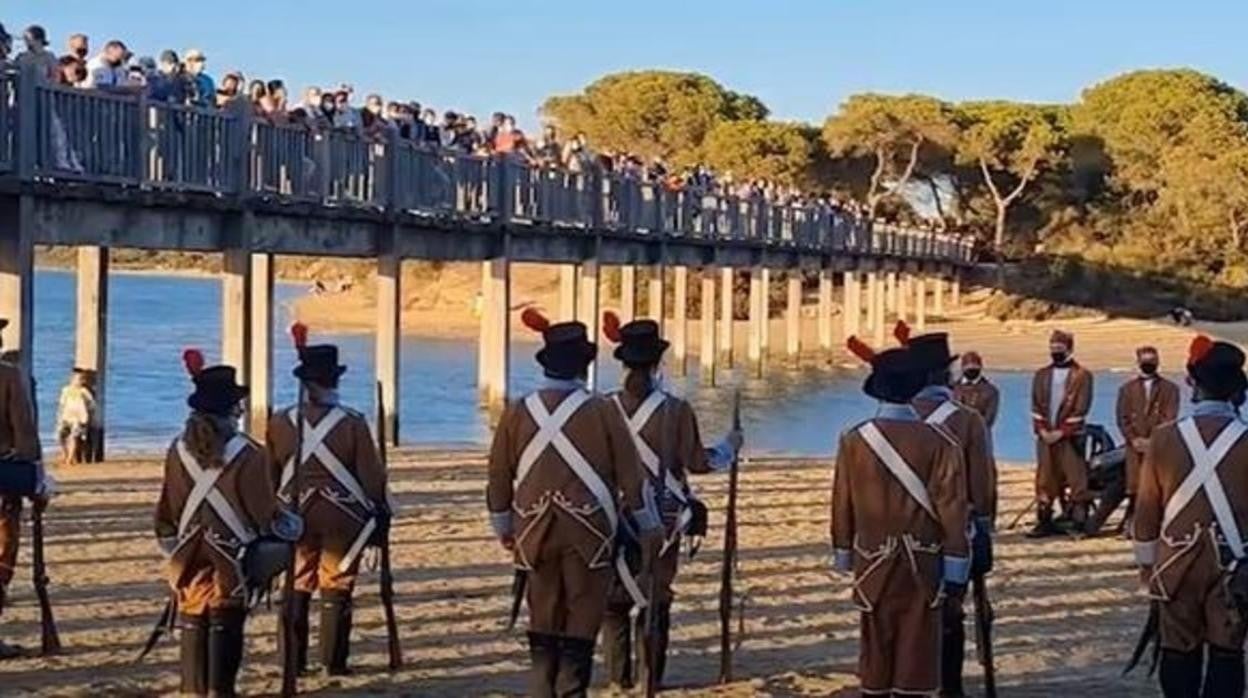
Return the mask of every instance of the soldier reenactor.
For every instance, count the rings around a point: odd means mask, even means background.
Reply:
[[[1236,405],[1242,403],[1248,383],[1244,370],[1245,355],[1237,346],[1199,336],[1192,342],[1187,367],[1194,403],[1188,416],[1153,429],[1142,465],[1135,520],[1135,551],[1143,579],[1153,600],[1161,646],[1160,682],[1165,696],[1218,698],[1244,695],[1244,645],[1248,614],[1248,580],[1243,536],[1248,521],[1248,426],[1240,420]]]
[[[988,574],[992,567],[992,535],[997,507],[996,468],[987,427],[980,413],[958,402],[949,384],[951,380],[949,366],[958,357],[951,355],[946,333],[933,333],[910,338],[906,344],[914,362],[926,372],[926,385],[914,398],[912,405],[925,422],[946,431],[958,445],[963,459],[970,507],[970,518],[967,523],[972,529],[972,577]],[[965,640],[964,610],[965,594],[960,590],[946,594],[943,619],[941,696],[963,696],[962,675]]]
[[[689,403],[668,393],[662,386],[659,371],[668,342],[660,336],[658,323],[645,318],[620,326],[618,317],[608,313],[604,320],[605,335],[618,345],[613,354],[626,368],[623,388],[609,396],[624,416],[637,449],[648,489],[659,478],[661,457],[674,458],[668,464],[663,511],[664,541],[657,569],[660,599],[650,601],[659,622],[655,648],[646,646],[641,613],[637,619],[637,637],[644,639],[637,651],[639,683],[646,686],[649,672],[648,660],[654,656],[656,685],[661,685],[666,661],[674,580],[677,572],[682,536],[698,541],[707,531],[707,511],[690,486],[687,475],[719,472],[729,467],[744,441],[740,433],[733,431],[711,449],[703,446],[697,418]],[[626,590],[627,580],[618,578],[603,626],[605,665],[610,684],[629,689],[633,681],[631,610],[635,604]]]
[[[168,579],[181,620],[181,692],[186,695],[234,696],[236,677],[243,657],[244,623],[252,593],[268,584],[272,574],[257,575],[255,558],[267,540],[279,535],[290,541],[297,537],[297,523],[283,513],[270,485],[270,469],[266,450],[238,430],[241,406],[248,390],[235,382],[235,369],[228,366],[204,367],[203,355],[190,349],[183,356],[195,387],[187,402],[191,411],[183,431],[172,442],[166,457],[162,489],[155,515],[155,529],[159,544],[167,558]],[[288,554],[289,542],[279,546],[278,559]]]
[[[1178,386],[1158,373],[1160,360],[1158,351],[1154,347],[1144,346],[1136,350],[1139,375],[1126,383],[1119,390],[1116,411],[1117,422],[1126,442],[1126,491],[1128,499],[1126,521],[1130,520],[1134,512],[1141,466],[1152,432],[1160,425],[1174,420],[1178,417],[1180,398]]]
[[[341,404],[338,392],[339,380],[348,368],[340,364],[336,345],[307,345],[307,328],[296,324],[292,329],[300,362],[292,372],[301,384],[302,403],[278,411],[269,419],[267,443],[274,468],[281,470],[276,479],[278,498],[287,503],[295,501],[305,523],[303,535],[296,547],[294,596],[285,602],[293,605],[286,617],[294,619],[296,661],[300,672],[306,671],[311,597],[320,590],[319,650],[323,672],[331,676],[349,674],[349,647],[353,613],[352,598],[364,548],[380,544],[388,532],[390,513],[386,492],[386,475],[366,419],[360,413]],[[283,632],[281,652],[290,651]],[[297,444],[302,446],[300,457],[296,458]],[[302,423],[301,439],[295,426]]]
[[[954,388],[955,398],[961,403],[977,411],[983,418],[990,432],[995,424],[998,414],[1000,397],[998,388],[983,375],[983,359],[976,351],[962,354],[961,365],[961,376]]]
[[[1051,363],[1035,373],[1032,391],[1032,418],[1037,447],[1036,491],[1037,523],[1026,536],[1036,538],[1059,534],[1061,530],[1053,520],[1053,505],[1067,496],[1069,504],[1068,514],[1077,531],[1086,526],[1088,506],[1092,499],[1088,484],[1087,464],[1079,445],[1093,396],[1093,375],[1073,359],[1074,340],[1071,334],[1058,330],[1052,333],[1049,344]]]
[[[853,574],[852,598],[861,612],[859,674],[864,695],[934,694],[940,689],[942,608],[944,597],[963,594],[970,570],[967,528],[970,512],[966,475],[960,448],[946,431],[925,423],[910,403],[925,385],[928,371],[907,348],[893,349],[876,354],[853,337],[850,350],[872,364],[863,392],[881,402],[876,416],[844,432],[840,438],[833,487],[831,530],[835,571]]]
[[[0,361],[0,467],[6,467],[6,462],[37,463],[41,460],[41,450],[30,383],[18,366]],[[6,606],[7,588],[14,575],[20,542],[23,499],[21,494],[1,494],[0,499],[0,617]],[[15,658],[21,655],[20,648],[0,641],[0,660]],[[46,497],[36,497],[32,506],[41,507],[46,505]],[[0,332],[8,325],[7,319],[0,318]]]
[[[591,680],[595,641],[606,610],[609,590],[617,565],[617,536],[626,514],[640,530],[644,559],[652,560],[662,542],[659,515],[652,497],[643,498],[643,473],[629,428],[614,401],[587,391],[584,380],[598,347],[588,339],[585,325],[578,322],[549,323],[538,311],[529,308],[521,317],[526,326],[543,335],[544,345],[536,354],[546,379],[536,391],[507,407],[497,428],[490,455],[487,503],[494,531],[505,549],[514,553],[521,580],[528,580],[530,668],[529,696],[585,696]]]

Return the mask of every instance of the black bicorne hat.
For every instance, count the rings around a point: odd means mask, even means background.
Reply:
[[[951,353],[947,333],[931,333],[911,337],[905,347],[911,352],[913,362],[928,372],[946,368],[954,361],[958,359],[958,355]]]
[[[863,390],[867,395],[884,402],[899,404],[908,403],[922,390],[926,383],[926,376],[930,369],[918,361],[909,349],[901,348],[887,350],[876,355],[871,363],[872,371],[863,384]]]

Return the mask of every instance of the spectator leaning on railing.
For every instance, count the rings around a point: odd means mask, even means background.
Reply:
[[[129,89],[128,73],[125,64],[126,56],[128,52],[125,44],[118,40],[112,40],[105,45],[104,49],[87,63],[88,75],[83,87],[108,91],[125,91]]]
[[[48,44],[45,30],[41,26],[31,25],[23,32],[23,39],[27,49],[17,56],[16,63],[20,69],[29,69],[36,75],[42,83],[49,84],[57,81],[59,70],[58,60],[54,54],[46,48]]]
[[[185,56],[185,70],[188,77],[188,97],[190,105],[205,108],[215,106],[217,97],[215,83],[211,76],[205,72],[206,64],[206,57],[203,52],[197,49],[190,49]]]
[[[84,63],[88,60],[89,50],[89,40],[86,34],[76,33],[69,37],[67,44],[68,55],[73,56]]]

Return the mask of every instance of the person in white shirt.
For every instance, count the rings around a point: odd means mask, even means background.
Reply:
[[[102,51],[90,60],[87,64],[88,75],[83,87],[90,89],[99,89],[109,91],[124,91],[130,87],[127,70],[125,66],[126,46],[120,41],[114,40],[107,43]]]

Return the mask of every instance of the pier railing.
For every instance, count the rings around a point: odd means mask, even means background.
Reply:
[[[252,197],[319,202],[329,206],[370,208],[476,222],[543,224],[575,231],[606,231],[633,235],[750,242],[808,250],[963,263],[971,261],[970,239],[943,233],[868,222],[825,204],[780,204],[757,197],[722,196],[692,188],[675,188],[623,174],[592,170],[581,172],[529,163],[514,156],[483,157],[410,142],[394,135],[379,139],[341,132],[315,133],[297,126],[281,126],[255,120],[245,99],[226,109],[214,110],[152,102],[140,95],[84,90],[42,83],[31,73],[0,74],[0,172],[27,180],[49,180],[204,193],[227,197]]]

